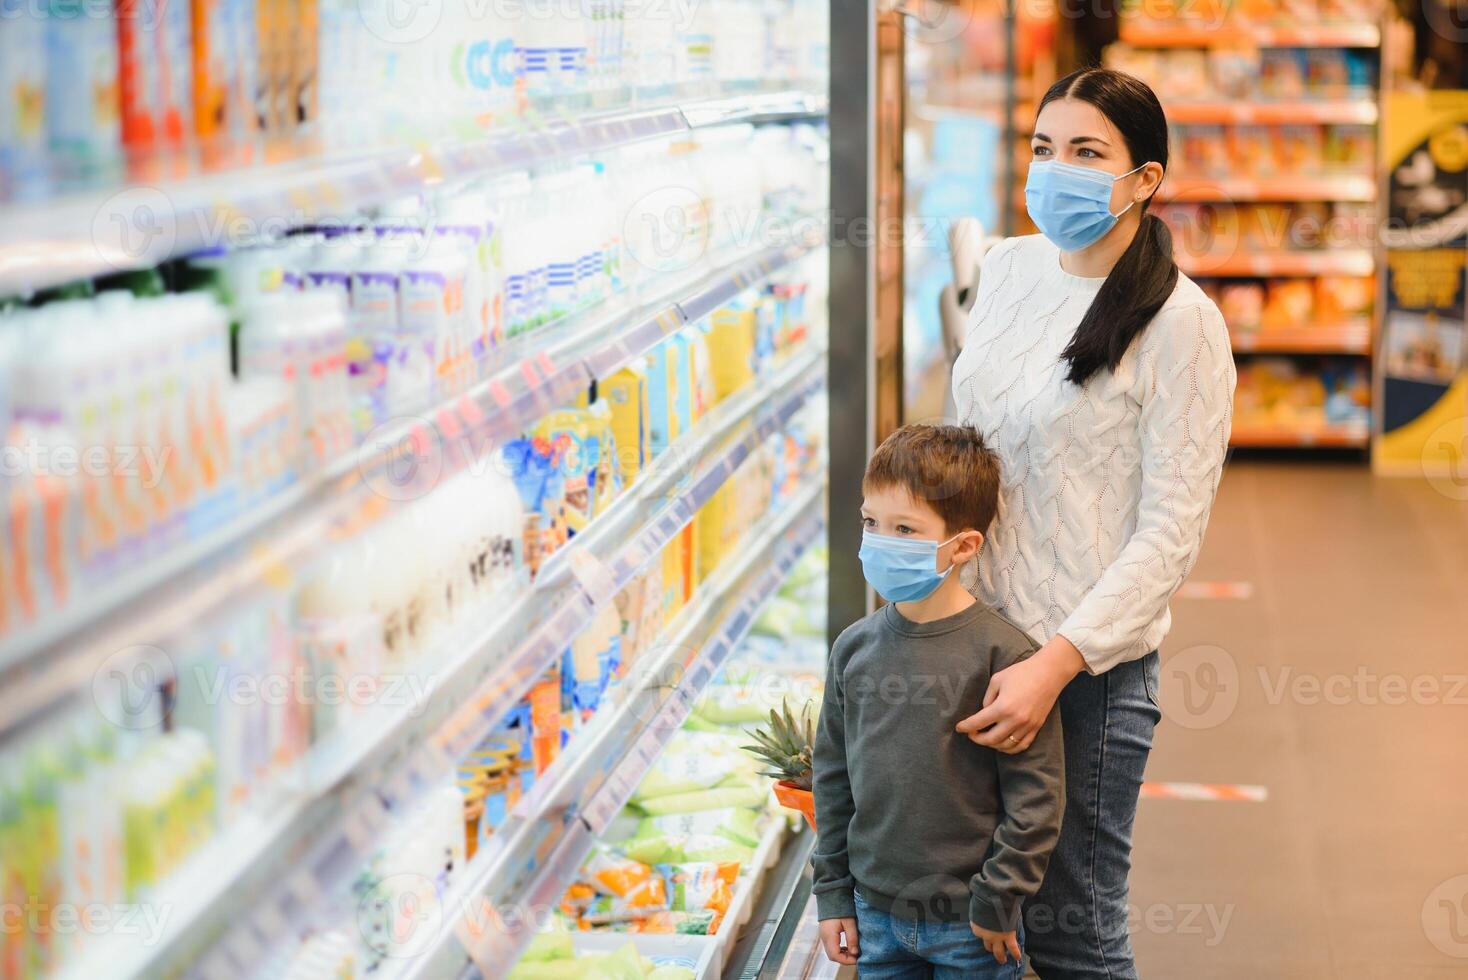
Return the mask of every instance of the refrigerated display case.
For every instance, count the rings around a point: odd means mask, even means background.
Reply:
[[[534,930],[505,922],[576,869],[793,566],[824,534],[828,152],[826,6],[798,0],[704,3],[683,22],[610,3],[493,13],[448,3],[430,25],[376,17],[377,6],[261,2],[174,7],[184,26],[23,15],[0,36],[0,174],[0,417],[26,464],[0,478],[0,886],[54,905],[169,909],[155,930],[35,928],[4,936],[0,976],[310,976],[506,974]]]

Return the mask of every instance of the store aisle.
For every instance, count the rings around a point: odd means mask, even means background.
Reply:
[[[1151,980],[1442,979],[1468,977],[1468,877],[1468,830],[1468,787],[1462,778],[1468,719],[1468,621],[1468,502],[1451,499],[1425,482],[1374,479],[1364,467],[1235,462],[1226,472],[1203,553],[1191,581],[1194,592],[1213,582],[1248,582],[1249,598],[1181,598],[1174,604],[1175,626],[1163,652],[1161,695],[1164,713],[1148,773],[1149,782],[1262,785],[1265,802],[1144,799],[1137,822],[1132,927],[1141,975]]]

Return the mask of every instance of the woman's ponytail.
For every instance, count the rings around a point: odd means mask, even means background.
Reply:
[[[1067,379],[1079,386],[1102,368],[1114,370],[1138,334],[1144,330],[1174,291],[1179,275],[1173,256],[1171,232],[1156,215],[1143,213],[1137,233],[1100,288],[1061,356],[1069,362]]]
[[[1143,212],[1137,234],[1107,277],[1061,357],[1069,362],[1068,379],[1079,386],[1103,368],[1114,370],[1138,334],[1143,331],[1173,292],[1180,274],[1173,258],[1171,233],[1158,217],[1146,213],[1150,198],[1136,206]],[[1056,81],[1046,92],[1037,109],[1057,99],[1074,98],[1095,106],[1120,131],[1135,166],[1156,161],[1165,171],[1168,163],[1168,124],[1160,103],[1151,88],[1135,77],[1107,68],[1080,69]]]

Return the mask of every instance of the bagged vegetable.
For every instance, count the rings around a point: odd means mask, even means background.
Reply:
[[[669,910],[675,912],[713,911],[721,915],[727,911],[732,900],[732,892],[741,866],[734,862],[694,862],[659,867],[668,882]]]
[[[735,783],[710,789],[668,795],[639,801],[638,805],[643,812],[649,815],[685,814],[714,809],[734,807],[753,808],[763,806],[769,797],[769,785],[767,781],[763,783]]]
[[[749,769],[750,759],[739,747],[738,739],[721,733],[680,731],[670,741],[662,754],[653,765],[633,795],[635,801],[707,789],[721,784],[725,779]]]
[[[713,861],[731,861],[743,864],[752,860],[754,849],[723,836],[700,834],[689,835],[671,834],[656,834],[648,837],[634,838],[624,841],[622,847],[629,857],[650,864]]]

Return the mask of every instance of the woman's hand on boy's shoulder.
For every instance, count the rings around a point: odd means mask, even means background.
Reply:
[[[991,678],[980,710],[956,724],[956,730],[977,743],[1011,755],[1028,749],[1053,709],[1061,691],[1084,667],[1084,660],[1078,650],[1065,638],[1057,635],[1032,655],[996,672]]]

